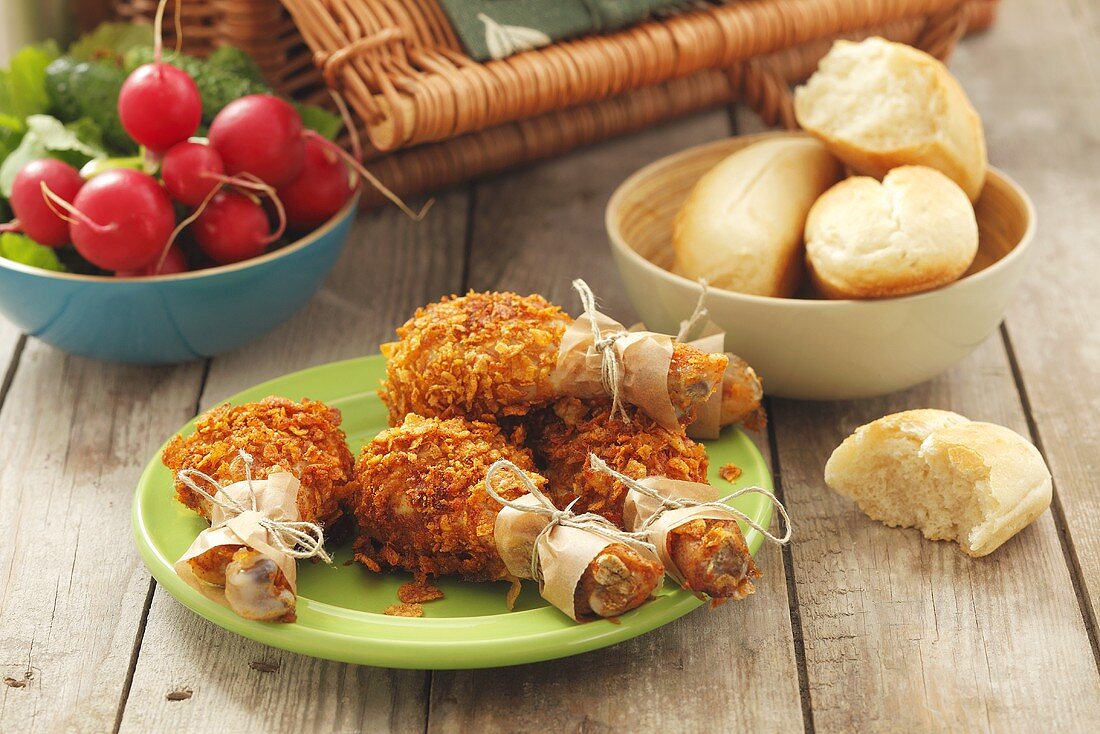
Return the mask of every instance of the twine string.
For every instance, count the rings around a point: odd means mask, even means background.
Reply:
[[[592,468],[620,482],[629,489],[637,492],[660,502],[661,506],[643,525],[640,531],[648,530],[662,514],[670,510],[692,507],[715,507],[729,512],[771,541],[779,545],[785,545],[790,542],[792,532],[790,518],[783,504],[769,491],[760,487],[748,487],[737,490],[717,500],[704,502],[686,498],[675,498],[665,497],[655,490],[613,469],[595,454],[589,453],[589,461]],[[766,497],[779,513],[782,519],[783,535],[778,537],[753,520],[748,515],[726,503],[747,494],[760,494]]]
[[[526,473],[511,461],[499,459],[489,468],[484,481],[486,492],[500,504],[520,512],[542,515],[550,520],[536,537],[531,553],[530,577],[542,582],[542,575],[538,549],[540,543],[557,526],[568,527],[592,532],[612,542],[623,543],[652,554],[656,553],[655,546],[647,541],[644,533],[624,531],[613,526],[606,518],[594,513],[575,513],[572,508],[580,498],[575,499],[560,511],[536,485]],[[530,505],[507,499],[497,492],[493,485],[494,477],[501,471],[511,472],[520,482],[528,493],[538,501],[539,505]]]
[[[262,515],[258,522],[268,533],[275,547],[280,551],[295,559],[319,558],[326,563],[331,563],[333,559],[324,548],[324,535],[321,526],[313,522],[277,520]],[[242,449],[238,449],[238,459],[244,462],[246,482],[249,492],[249,505],[245,504],[225,493],[222,485],[212,477],[196,469],[183,469],[176,475],[187,487],[224,511],[228,516],[215,527],[222,527],[234,518],[247,511],[256,511],[257,501],[251,470],[254,458]],[[211,494],[197,482],[196,478],[215,488]]]
[[[610,416],[614,418],[617,414],[624,423],[629,423],[629,418],[622,401],[622,384],[624,377],[624,367],[620,356],[614,347],[617,340],[628,334],[625,330],[604,335],[596,320],[597,312],[595,295],[583,279],[575,279],[572,284],[580,297],[584,310],[588,314],[593,338],[593,347],[600,356],[601,362],[601,384],[612,400]]]
[[[679,330],[675,338],[676,342],[686,342],[691,334],[702,320],[707,317],[709,313],[705,305],[706,298],[708,294],[708,281],[701,276],[698,280],[701,287],[701,291],[695,307],[691,315],[685,320],[681,322]]]

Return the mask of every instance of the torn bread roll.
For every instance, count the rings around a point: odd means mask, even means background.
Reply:
[[[843,176],[842,166],[818,141],[805,137],[767,140],[745,147],[726,158],[701,177],[675,219],[673,237],[675,256],[674,272],[694,280],[704,278],[713,287],[762,296],[788,297],[798,288],[802,274],[802,239],[806,216],[816,199]]]
[[[910,164],[923,165],[938,169],[956,182],[973,202],[979,197],[987,174],[987,152],[981,120],[960,85],[943,63],[926,53],[909,46],[875,37],[859,42],[837,40],[806,84],[796,90],[794,98],[795,115],[800,126],[824,142],[828,150],[858,172],[880,178],[895,167]]]
[[[1037,518],[1050,506],[1052,492],[1052,478],[1038,450],[1021,435],[999,425],[972,421],[949,411],[925,409],[892,414],[860,427],[834,451],[825,468],[825,482],[831,489],[854,500],[868,516],[891,526],[918,527],[929,540],[955,540],[968,555],[981,557],[993,551]]]
[[[979,235],[974,210],[959,186],[935,169],[919,166],[905,166],[890,171],[881,182],[869,177],[852,177],[835,185],[814,204],[807,219],[805,233],[807,266],[815,287],[828,298],[851,299],[880,298],[916,293],[947,285],[965,274],[978,251]]]

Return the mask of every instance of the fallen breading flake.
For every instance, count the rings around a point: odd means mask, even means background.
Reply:
[[[720,467],[719,474],[723,479],[731,483],[736,481],[742,474],[742,469],[734,463],[727,463]]]
[[[398,597],[400,601],[406,604],[413,604],[429,602],[444,598],[443,592],[438,588],[430,584],[424,580],[417,580],[412,582],[406,583],[399,587],[398,592]]]
[[[390,616],[418,618],[423,616],[423,609],[420,603],[401,603],[388,606],[383,613]]]

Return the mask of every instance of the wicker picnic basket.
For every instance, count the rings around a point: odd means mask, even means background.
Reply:
[[[549,156],[737,99],[755,109],[768,124],[792,127],[790,85],[807,77],[835,38],[879,35],[912,44],[943,59],[965,31],[990,24],[997,0],[747,0],[708,6],[608,34],[589,36],[483,63],[467,57],[436,0],[199,0],[183,0],[182,21],[186,52],[202,56],[220,45],[231,44],[252,54],[275,89],[301,100],[326,103],[329,88],[340,93],[361,120],[373,172],[400,195],[415,195],[524,162]],[[116,0],[116,14],[129,19],[151,18],[158,0]]]

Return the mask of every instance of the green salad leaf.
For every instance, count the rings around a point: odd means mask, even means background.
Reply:
[[[79,167],[91,159],[108,157],[102,146],[102,133],[93,121],[86,119],[79,120],[67,126],[57,119],[46,115],[30,115],[26,121],[27,130],[17,148],[0,164],[0,193],[5,197],[10,197],[13,182],[19,171],[29,163],[40,158],[53,157]]]
[[[153,27],[148,24],[142,24],[105,22],[73,43],[68,50],[68,55],[79,61],[91,61],[108,59],[115,60],[119,59],[130,49],[136,46],[153,44]]]
[[[118,98],[121,87],[126,78],[126,72],[115,63],[105,61],[81,62],[65,56],[51,62],[46,71],[46,87],[50,100],[50,114],[65,122],[72,122],[85,117],[94,121],[103,130],[103,139],[111,152],[124,154],[137,152],[137,146],[124,129],[118,116]]]
[[[13,56],[8,69],[0,71],[0,114],[21,118],[34,114],[46,112],[50,101],[45,89],[45,71],[47,66],[60,55],[56,43],[52,42],[29,46],[23,48]]]
[[[17,148],[22,138],[26,131],[26,127],[22,119],[17,117],[5,114],[0,114],[0,163]]]
[[[298,110],[301,116],[303,124],[306,128],[314,130],[329,140],[334,140],[344,126],[342,118],[316,105],[298,105]]]
[[[37,243],[25,235],[8,232],[0,234],[0,256],[10,260],[34,267],[61,272],[66,270],[65,266],[60,262],[55,251],[50,248]]]

